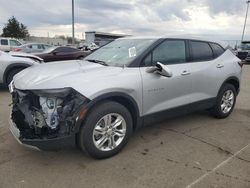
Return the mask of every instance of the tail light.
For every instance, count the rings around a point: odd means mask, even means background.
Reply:
[[[13,49],[12,50],[12,51],[17,52],[21,51],[21,49],[19,48],[15,48]]]
[[[241,60],[239,63],[238,61],[239,66],[242,68],[244,64]]]

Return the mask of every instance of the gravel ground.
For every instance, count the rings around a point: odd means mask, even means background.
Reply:
[[[206,112],[201,112],[170,120],[142,129],[134,134],[126,148],[119,154],[113,158],[102,160],[95,160],[87,156],[75,148],[53,152],[34,151],[19,145],[11,134],[8,128],[9,104],[11,103],[10,96],[6,89],[0,87],[0,188],[15,187],[33,188],[46,187],[99,187],[120,187],[133,187],[137,188],[144,187],[173,187],[177,188],[186,187],[194,187],[201,188],[212,187],[237,188],[241,187],[250,188],[250,93],[250,65],[244,67],[241,92],[238,98],[236,108],[230,117],[226,119],[220,120],[215,119]]]

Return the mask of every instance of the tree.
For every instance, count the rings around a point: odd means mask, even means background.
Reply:
[[[7,25],[6,23],[4,29],[3,27],[3,32],[2,37],[6,37],[21,38],[25,38],[29,36],[29,33],[27,28],[24,24],[20,23],[14,16],[9,19]]]

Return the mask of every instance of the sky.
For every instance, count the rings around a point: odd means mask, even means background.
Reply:
[[[177,35],[182,34],[215,36],[224,40],[236,40],[241,38],[247,5],[245,0],[125,0],[75,0],[75,27],[76,37],[83,38],[85,31],[96,31],[117,33],[121,34],[142,35]],[[71,0],[41,0],[37,1],[33,0],[0,0],[0,34],[4,25],[11,16],[15,16],[18,20],[27,26],[31,35],[40,36],[51,36],[60,35],[71,36]],[[250,37],[250,15],[246,30],[246,39]]]

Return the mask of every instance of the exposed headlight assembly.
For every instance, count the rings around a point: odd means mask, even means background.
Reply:
[[[60,108],[63,101],[60,99],[56,98],[52,98],[40,97],[39,101],[42,108],[43,116],[47,125],[52,129],[56,129],[59,123],[58,107],[59,108]]]
[[[83,104],[88,102],[89,100],[85,97],[73,89],[71,88],[64,88],[60,89],[56,89],[38,90],[33,90],[32,93],[39,97],[39,103],[41,107],[41,111],[39,111],[35,114],[34,119],[35,124],[36,122],[36,126],[41,128],[47,125],[49,127],[54,130],[57,129],[60,122],[65,122],[67,125],[68,121],[72,123],[72,118],[74,118],[74,113],[78,112],[79,109]],[[38,116],[37,114],[39,114],[42,113],[42,116]]]

